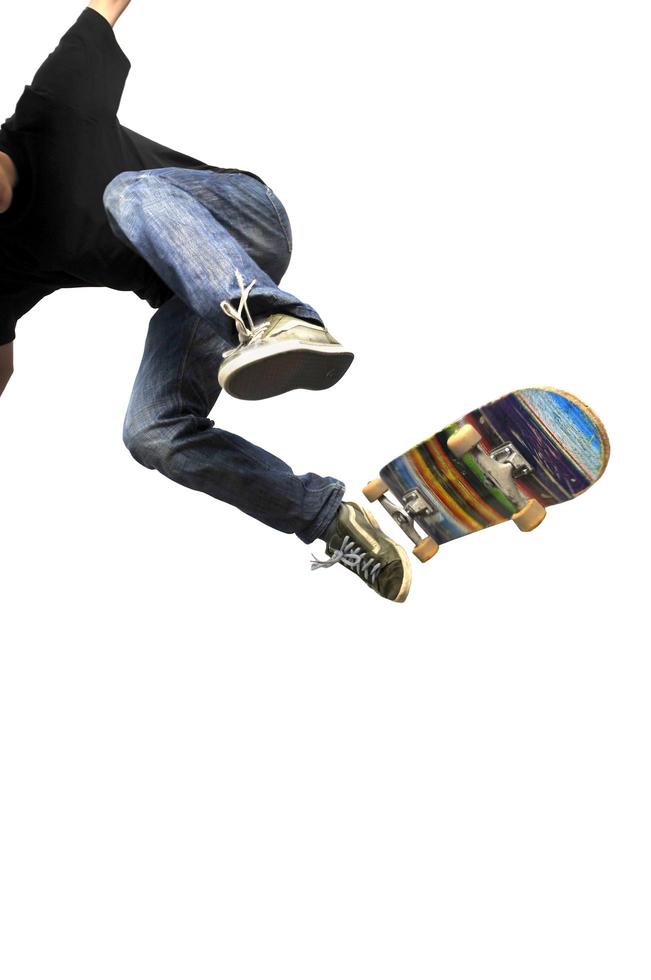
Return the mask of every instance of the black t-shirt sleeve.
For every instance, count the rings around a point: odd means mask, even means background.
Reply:
[[[55,291],[54,287],[50,289],[31,285],[19,286],[8,288],[0,285],[0,346],[9,343],[15,339],[15,331],[17,320],[28,312],[45,296]]]
[[[31,84],[33,90],[70,107],[92,118],[117,114],[124,86],[131,66],[130,62],[119,46],[110,23],[96,10],[87,6],[73,25],[61,38],[55,50],[51,52],[37,71]]]

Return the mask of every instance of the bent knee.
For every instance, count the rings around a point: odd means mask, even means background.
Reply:
[[[110,207],[115,207],[125,190],[137,177],[139,171],[127,171],[117,174],[105,187],[102,199],[105,208]]]
[[[156,178],[148,171],[124,171],[115,176],[104,188],[102,199],[105,212],[110,216],[117,216],[125,205],[125,199],[127,192],[137,184],[144,188],[142,184]]]
[[[142,465],[150,469],[163,469],[170,454],[169,441],[165,436],[164,428],[157,424],[143,425],[138,425],[126,419],[123,429],[123,440],[124,444],[134,459]]]

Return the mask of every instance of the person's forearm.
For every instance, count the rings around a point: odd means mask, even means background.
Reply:
[[[118,19],[129,4],[131,0],[92,0],[87,6],[95,10],[103,16],[110,24],[113,27]]]
[[[11,376],[11,375],[4,376],[0,374],[0,396],[1,396]]]

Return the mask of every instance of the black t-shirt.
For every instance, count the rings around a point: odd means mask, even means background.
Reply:
[[[60,288],[98,286],[133,292],[156,308],[172,296],[172,291],[141,256],[121,242],[110,229],[102,200],[105,187],[117,174],[126,171],[171,167],[245,173],[264,181],[249,171],[209,165],[149,139],[121,125],[116,116],[131,64],[117,43],[111,24],[94,9],[87,6],[37,71],[31,85],[26,85],[13,114],[0,128],[0,149],[9,154],[17,167],[18,179],[10,209],[0,215],[0,345],[14,340],[16,321],[44,297]]]

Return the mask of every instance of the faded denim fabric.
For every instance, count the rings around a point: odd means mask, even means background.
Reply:
[[[246,285],[256,278],[247,303],[254,318],[276,312],[286,312],[312,322],[323,323],[315,309],[278,287],[291,258],[292,234],[286,210],[269,186],[246,174],[169,168],[119,173],[106,187],[103,200],[110,227],[118,238],[141,255],[175,294],[157,310],[150,323],[144,351],[124,422],[124,441],[134,458],[148,468],[155,469],[176,482],[226,502],[266,524],[309,543],[321,536],[337,511],[345,490],[342,480],[310,472],[297,476],[284,461],[240,436],[216,427],[208,416],[222,390],[216,379],[223,352],[239,343],[235,324],[219,307],[224,298],[237,308],[240,295],[234,269],[239,269]]]

